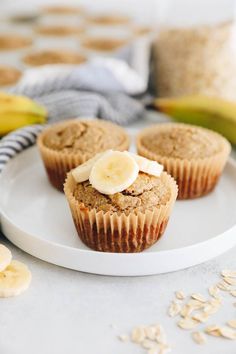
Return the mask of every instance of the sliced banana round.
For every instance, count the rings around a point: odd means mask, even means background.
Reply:
[[[160,176],[163,171],[163,165],[162,165],[155,161],[151,160],[130,152],[128,152],[135,160],[137,163],[139,167],[139,170],[145,173],[155,176]]]
[[[20,294],[26,290],[29,286],[31,281],[31,273],[28,268],[27,266],[20,262],[15,260],[14,260],[1,272],[0,273],[0,297],[9,297],[16,296]]]
[[[134,159],[129,153],[125,152],[114,151],[110,151],[102,156],[94,165],[91,171],[90,175],[89,180],[92,186],[101,193],[111,195],[122,191],[129,187],[135,181],[137,177],[139,172],[139,168],[137,163]]]
[[[10,250],[6,247],[5,246],[0,244],[0,272],[6,268],[10,263],[12,259],[12,255]]]
[[[96,161],[105,153],[112,150],[107,150],[107,151],[100,153],[97,154],[92,158],[88,160],[84,163],[72,170],[72,174],[76,182],[79,183],[83,182],[89,179],[90,174],[93,166]]]

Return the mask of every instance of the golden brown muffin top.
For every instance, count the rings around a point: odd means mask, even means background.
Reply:
[[[32,44],[32,39],[28,37],[22,35],[14,34],[0,34],[0,50],[11,50],[23,48],[28,46]]]
[[[41,35],[50,36],[66,36],[78,34],[82,33],[84,30],[84,28],[78,26],[62,25],[43,25],[35,28],[35,31]]]
[[[31,53],[26,55],[23,60],[25,63],[34,66],[36,66],[52,64],[80,64],[86,61],[86,60],[85,56],[79,53],[67,50],[53,50],[47,49],[49,50],[43,50]]]
[[[130,17],[123,15],[103,14],[105,15],[99,15],[91,17],[88,18],[89,21],[95,24],[100,25],[119,25],[128,24],[126,23],[130,22]]]
[[[158,155],[172,158],[187,159],[203,159],[214,155],[220,152],[227,142],[221,135],[205,128],[184,124],[173,124],[162,124],[149,128],[141,134],[139,140],[140,144],[148,150]]]
[[[89,181],[76,184],[72,193],[76,200],[77,200],[86,207],[90,209],[96,209],[97,211],[112,212],[124,212],[128,214],[130,212],[144,212],[147,210],[151,210],[155,207],[159,207],[160,205],[164,205],[170,200],[171,196],[170,180],[166,178],[166,173],[162,174],[160,177],[156,177],[140,172],[136,180],[130,187],[123,191],[112,195],[106,195],[102,194],[92,187]]]
[[[128,43],[128,39],[109,38],[105,37],[92,37],[87,36],[82,42],[82,44],[85,48],[93,50],[102,51],[112,51],[117,49],[127,44]]]
[[[103,120],[71,120],[69,121],[53,125],[45,131],[43,133],[43,142],[45,146],[56,151],[67,153],[81,153],[87,156],[85,158],[92,158],[96,153],[111,149],[118,149],[125,144],[124,149],[127,148],[129,139],[127,135],[123,129],[117,125]]]
[[[79,7],[68,6],[64,5],[54,5],[50,6],[47,6],[43,8],[43,12],[54,15],[69,15],[78,14],[83,12],[83,9]]]
[[[15,84],[20,78],[22,74],[21,71],[13,67],[0,65],[0,86],[11,85]]]

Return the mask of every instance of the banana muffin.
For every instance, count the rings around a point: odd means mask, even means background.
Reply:
[[[15,68],[10,66],[0,65],[0,86],[3,86],[12,85],[18,82],[22,75],[21,71]]]
[[[70,15],[81,14],[83,11],[83,9],[79,7],[59,5],[50,5],[52,6],[47,6],[42,9],[44,13],[52,15]]]
[[[88,21],[93,23],[97,25],[109,25],[107,26],[116,25],[122,25],[127,24],[131,21],[130,17],[123,15],[103,14],[105,15],[99,15],[91,17],[88,17]]]
[[[104,52],[108,51],[112,51],[116,50],[121,47],[127,45],[128,41],[128,39],[113,38],[104,37],[88,36],[84,38],[82,42],[82,46],[87,49],[95,51],[104,51]]]
[[[32,43],[32,39],[29,37],[17,34],[13,33],[15,34],[0,34],[0,49],[1,51],[8,50],[14,50],[24,48],[31,45]]]
[[[178,199],[183,199],[196,198],[206,194],[213,190],[216,185],[223,170],[231,149],[229,142],[219,134],[207,129],[191,125],[183,124],[168,123],[152,126],[142,131],[137,138],[137,147],[139,154],[157,161],[164,166],[165,170],[173,176],[177,182],[179,189]]]
[[[98,153],[108,149],[125,150],[129,148],[129,139],[127,134],[120,126],[100,119],[86,120],[74,119],[54,124],[44,130],[39,136],[37,142],[45,167],[49,180],[54,187],[61,191],[63,190],[63,185],[67,172],[91,158]]]
[[[168,222],[171,212],[173,206],[177,196],[177,186],[173,178],[165,172],[160,172],[160,176],[154,176],[138,170],[133,183],[127,187],[115,193],[109,194],[108,189],[106,194],[99,192],[92,184],[91,174],[89,180],[78,183],[74,177],[73,171],[68,173],[64,188],[65,194],[69,203],[75,226],[79,236],[86,245],[94,250],[106,252],[140,252],[154,244],[161,236],[164,232]],[[109,169],[100,171],[102,177],[107,180],[107,173],[111,174],[113,167],[115,185],[120,182],[116,175],[119,175],[119,167],[122,172],[125,170],[122,165],[122,161],[118,164],[117,157],[113,162],[109,164]],[[112,151],[110,154],[110,160],[116,152]],[[127,151],[119,154],[127,154]],[[125,166],[129,167],[127,162]],[[97,183],[102,181],[98,179]]]
[[[24,63],[33,66],[49,65],[54,64],[72,64],[78,65],[76,64],[81,64],[87,60],[85,56],[77,52],[71,51],[67,49],[66,50],[58,49],[44,49],[46,50],[37,51],[27,54],[23,59]]]
[[[80,33],[84,32],[84,28],[83,27],[68,25],[43,25],[36,27],[35,30],[38,34],[45,36],[54,36],[63,37],[68,36],[82,34]]]

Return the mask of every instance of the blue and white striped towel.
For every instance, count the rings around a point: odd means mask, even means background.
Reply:
[[[91,118],[96,117],[112,121],[118,124],[127,124],[141,117],[144,112],[144,108],[142,103],[136,99],[132,98],[131,95],[142,93],[146,88],[146,84],[135,71],[130,68],[126,63],[121,60],[115,59],[103,59],[95,59],[81,66],[47,66],[40,68],[27,70],[19,84],[8,91],[12,93],[27,95],[46,107],[49,114],[49,121],[54,122],[59,120],[80,117],[87,117]],[[20,129],[10,134],[3,138],[0,142],[0,172],[8,161],[18,153],[24,149],[34,144],[39,133],[43,129],[43,125],[35,125]]]
[[[43,130],[44,126],[42,125],[33,125],[20,129],[16,130],[16,131],[9,134],[0,141],[0,172],[1,172],[5,165],[10,159],[23,150],[35,144],[37,137],[38,134]]]

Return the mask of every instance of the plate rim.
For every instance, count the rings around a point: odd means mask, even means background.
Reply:
[[[209,247],[216,242],[220,242],[227,236],[231,241],[231,236],[236,230],[236,223],[231,227],[227,229],[222,233],[218,234],[212,238],[179,248],[149,252],[131,253],[122,253],[100,252],[90,249],[82,249],[62,244],[38,237],[37,234],[31,234],[15,224],[3,209],[2,203],[0,206],[0,218],[3,234],[4,232],[5,237],[18,247],[28,253],[50,263],[56,264],[63,267],[66,267],[57,262],[53,262],[42,255],[41,256],[37,255],[31,250],[21,246],[19,242],[16,241],[15,237],[8,233],[9,227],[13,229],[18,233],[23,234],[40,244],[45,245],[51,248],[56,248],[60,250],[66,249],[67,252],[72,251],[78,253],[78,257],[80,255],[91,257],[96,255],[96,258],[108,261],[111,257],[115,260],[122,260],[126,259],[140,261],[145,261],[149,259],[155,258],[156,254],[162,255],[165,257],[170,257],[174,252],[176,254],[184,252],[191,252],[202,247]],[[17,158],[20,154],[15,156],[5,167],[0,176],[0,186],[3,179],[4,181],[4,176],[7,172],[8,168]],[[236,238],[232,238],[232,242],[219,253],[220,255],[236,245]],[[108,272],[105,274],[98,271],[90,272],[88,273],[110,275],[129,276],[134,274],[113,274],[115,272]],[[228,157],[227,164],[228,164],[236,170],[236,162],[232,157]],[[135,274],[136,275],[141,275],[156,274],[160,272],[154,270],[144,274]],[[68,268],[86,272],[86,270],[71,267],[67,267]],[[35,145],[23,151],[24,152],[28,150],[35,149]],[[209,260],[218,255],[217,254],[206,259]],[[193,266],[194,264],[185,267]],[[141,271],[136,273],[142,273]]]

